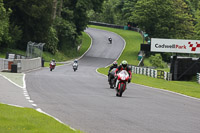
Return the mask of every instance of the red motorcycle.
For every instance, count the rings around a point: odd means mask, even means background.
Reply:
[[[50,70],[51,72],[54,68],[55,70],[55,62],[51,62],[50,65]]]
[[[126,90],[126,85],[129,79],[129,75],[127,71],[125,70],[120,71],[117,75],[117,79],[116,86],[117,84],[116,91],[117,91],[116,96],[117,96],[121,97],[123,92]]]

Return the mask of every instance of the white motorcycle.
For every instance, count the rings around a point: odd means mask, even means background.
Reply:
[[[78,68],[78,64],[77,63],[73,63],[72,68],[73,66],[74,73]]]

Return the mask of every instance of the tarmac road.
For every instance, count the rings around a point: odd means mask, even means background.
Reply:
[[[91,49],[86,53],[84,57],[79,60],[79,69],[74,73],[71,64],[57,67],[51,72],[46,68],[26,74],[26,87],[31,98],[37,106],[39,108],[58,119],[76,129],[78,129],[87,133],[196,133],[200,131],[200,100],[189,98],[179,95],[161,90],[134,84],[128,84],[128,88],[124,93],[122,97],[115,97],[116,92],[112,89],[110,89],[106,77],[96,72],[96,68],[106,66],[112,63],[120,54],[124,46],[124,42],[121,37],[113,33],[105,31],[90,28],[85,31],[92,36],[93,41]],[[108,44],[108,36],[113,37],[113,44]]]

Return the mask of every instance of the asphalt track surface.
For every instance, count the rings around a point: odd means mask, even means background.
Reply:
[[[115,94],[116,94],[115,90],[109,88],[107,77],[97,73],[96,70],[99,67],[104,67],[112,63],[120,54],[124,46],[124,42],[122,38],[115,34],[110,32],[90,28],[85,31],[92,37],[92,46],[85,56],[79,60],[79,66],[78,71],[73,72],[71,64],[56,67],[56,69],[51,72],[46,68],[40,70],[27,73],[26,78],[26,84],[28,92],[31,98],[37,106],[45,112],[57,118],[68,125],[76,129],[78,129],[87,133],[198,133],[200,130],[200,100],[190,98],[173,93],[153,88],[132,84],[128,84],[128,88],[124,93],[122,97],[116,97]],[[113,37],[113,44],[108,44],[108,36]]]

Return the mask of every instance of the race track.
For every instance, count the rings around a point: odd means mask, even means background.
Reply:
[[[96,70],[99,67],[104,67],[112,63],[119,56],[125,45],[123,39],[114,33],[95,29],[89,28],[85,31],[92,37],[92,46],[88,52],[79,61],[79,67],[77,72],[74,72],[71,64],[56,67],[51,73],[47,67],[40,70],[34,71],[26,74],[26,87],[31,98],[37,106],[39,108],[70,126],[76,129],[78,129],[87,133],[196,133],[200,131],[200,100],[193,99],[172,93],[148,87],[146,87],[134,84],[128,84],[128,88],[125,92],[122,97],[115,97],[115,90],[109,88],[107,77],[97,73]],[[113,37],[113,44],[108,44],[108,36]]]

